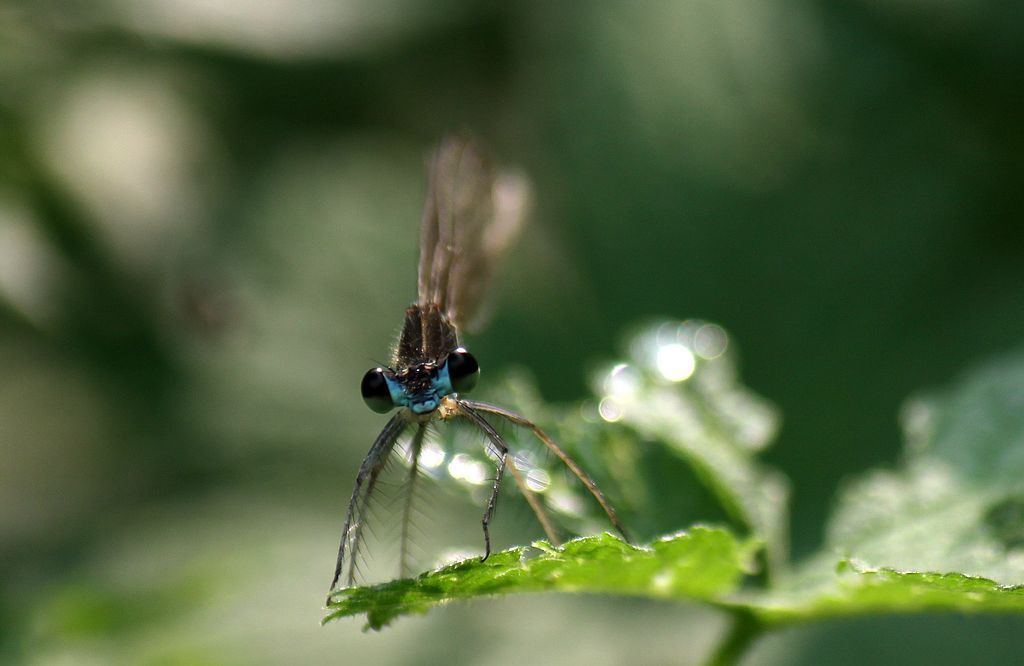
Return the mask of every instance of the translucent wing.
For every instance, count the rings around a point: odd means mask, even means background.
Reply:
[[[524,176],[510,172],[496,174],[476,144],[463,136],[451,136],[444,139],[434,154],[430,167],[428,190],[421,226],[420,259],[418,279],[418,302],[420,306],[438,305],[460,331],[479,327],[479,307],[487,285],[502,255],[518,234],[524,220],[529,198],[529,186]]]

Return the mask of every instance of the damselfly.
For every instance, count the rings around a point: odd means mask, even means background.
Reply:
[[[625,532],[609,502],[591,478],[544,431],[523,416],[504,408],[460,397],[476,385],[480,370],[476,360],[460,343],[459,332],[474,322],[487,281],[500,255],[515,236],[523,217],[527,189],[524,179],[510,174],[495,174],[474,143],[462,137],[448,137],[436,150],[430,166],[428,192],[421,224],[417,301],[406,309],[403,327],[389,367],[375,367],[364,374],[360,393],[370,409],[383,414],[399,408],[380,433],[360,466],[347,510],[331,590],[345,574],[347,586],[354,584],[357,558],[363,539],[369,501],[387,462],[401,438],[411,431],[407,454],[409,484],[416,479],[429,421],[461,419],[478,429],[488,442],[496,464],[492,489],[483,514],[484,561],[491,553],[490,527],[503,477],[508,469],[553,544],[559,540],[544,506],[509,457],[509,446],[490,421],[496,417],[530,430],[571,472],[593,496],[615,528],[625,536]],[[399,562],[405,568],[410,506],[403,509]]]

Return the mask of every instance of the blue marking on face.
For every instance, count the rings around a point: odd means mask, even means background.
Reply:
[[[441,398],[455,393],[454,387],[452,385],[449,373],[448,365],[446,362],[438,371],[437,376],[434,381],[434,389]]]
[[[385,379],[393,402],[396,406],[407,407],[416,414],[420,415],[429,413],[437,409],[442,398],[455,393],[449,374],[447,364],[439,368],[428,389],[422,392],[410,393],[398,378],[386,375]]]

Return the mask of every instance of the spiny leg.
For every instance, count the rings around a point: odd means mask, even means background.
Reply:
[[[409,551],[409,530],[416,485],[419,473],[419,458],[422,448],[426,432],[426,423],[420,423],[409,445],[409,471],[405,490],[406,494],[402,514],[402,523],[400,541],[399,576],[407,576],[410,571],[408,559]]]
[[[355,570],[354,565],[360,541],[362,516],[365,501],[370,495],[394,445],[408,424],[403,414],[399,413],[392,418],[378,436],[361,465],[355,481],[355,486],[348,506],[345,523],[342,532],[334,575],[329,591],[334,590],[341,575],[346,552],[346,547],[351,540],[352,545],[349,555],[350,563],[348,584],[352,584]]]
[[[559,544],[561,540],[545,508],[535,492],[531,490],[514,462],[509,468],[517,485],[535,514],[550,542],[554,545]],[[496,447],[505,446],[503,439],[490,423],[474,412],[469,408],[464,407],[464,401],[457,401],[456,413],[460,413],[479,427]],[[473,412],[471,417],[468,413]],[[459,406],[464,408],[459,410]]]
[[[460,406],[471,411],[477,411],[497,415],[515,424],[530,429],[538,439],[542,441],[570,470],[583,484],[600,505],[614,527],[627,542],[631,540],[611,505],[595,483],[560,446],[535,424],[524,417],[512,411],[487,403],[464,400],[459,400]]]
[[[364,477],[364,484],[360,483],[358,478],[348,509],[334,577],[331,587],[332,591],[339,580],[345,562],[346,546],[348,546],[348,571],[345,578],[345,585],[350,586],[354,584],[357,572],[359,551],[361,547],[364,531],[367,527],[367,506],[375,488],[380,475],[386,467],[390,451],[385,451]]]
[[[494,513],[502,479],[506,465],[509,450],[503,439],[483,417],[459,401],[458,406],[458,413],[473,423],[483,431],[497,451],[499,460],[497,465],[493,488],[482,521],[485,543],[485,553],[480,561],[484,561],[489,557],[491,550],[491,544],[489,526]]]

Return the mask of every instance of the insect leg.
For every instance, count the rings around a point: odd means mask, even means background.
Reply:
[[[355,486],[348,507],[339,547],[336,567],[330,588],[333,592],[340,578],[346,554],[346,548],[350,543],[348,584],[352,585],[355,572],[354,564],[360,543],[363,514],[366,502],[396,442],[409,423],[404,414],[400,411],[385,426],[375,441],[360,467],[355,482]]]
[[[524,417],[512,411],[487,403],[464,400],[459,400],[460,406],[469,410],[493,414],[501,417],[517,425],[527,428],[557,456],[583,484],[599,504],[614,527],[626,541],[630,540],[624,527],[619,520],[613,508],[591,477],[556,443],[539,427]]]
[[[516,466],[514,459],[509,468],[517,485],[533,511],[545,532],[545,534],[552,545],[559,545],[561,540],[546,510],[535,492],[531,490],[526,480]]]
[[[481,561],[487,560],[491,551],[491,543],[489,529],[489,525],[495,511],[498,494],[506,465],[509,449],[502,438],[484,418],[473,410],[467,407],[460,401],[458,405],[458,413],[474,424],[483,431],[497,451],[499,460],[497,465],[493,488],[482,521],[485,543],[485,553]]]

